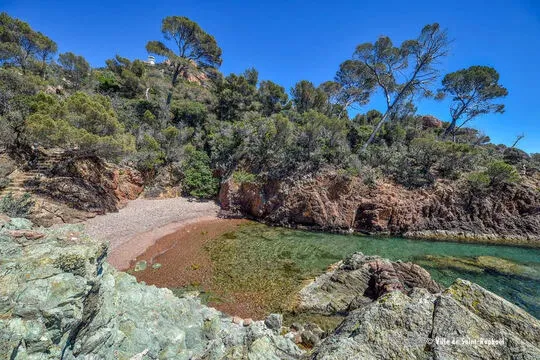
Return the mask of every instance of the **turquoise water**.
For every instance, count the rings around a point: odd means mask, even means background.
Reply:
[[[368,255],[376,255],[393,260],[411,261],[420,264],[429,271],[434,279],[447,287],[458,277],[475,282],[523,308],[536,317],[540,319],[540,249],[435,241],[415,240],[399,238],[383,238],[354,235],[345,235],[321,233],[270,227],[259,224],[248,224],[240,227],[232,233],[227,233],[222,239],[229,248],[233,246],[235,259],[231,264],[243,264],[260,268],[277,269],[283,262],[289,269],[293,265],[303,277],[315,276],[325,271],[327,266],[340,260],[352,253],[358,251]],[[242,272],[250,270],[246,268]]]

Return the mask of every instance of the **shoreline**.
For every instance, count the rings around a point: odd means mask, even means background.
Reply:
[[[98,240],[108,243],[109,247],[108,262],[118,270],[123,271],[128,269],[132,260],[134,260],[160,239],[168,235],[179,231],[186,226],[201,221],[218,220],[219,205],[212,201],[199,202],[179,197],[167,199],[138,199],[128,202],[126,206],[117,212],[97,216],[84,222],[84,227],[88,234]]]
[[[523,248],[540,249],[540,236],[536,238],[527,238],[522,236],[502,235],[496,235],[488,233],[476,233],[463,231],[439,229],[440,230],[419,230],[396,234],[385,232],[377,232],[371,233],[350,229],[335,228],[286,223],[277,223],[261,219],[251,216],[244,216],[230,215],[226,214],[220,218],[231,219],[245,219],[269,226],[304,231],[334,234],[364,236],[383,238],[388,237],[393,237],[414,240],[424,240],[438,242],[445,242],[471,244],[518,247]],[[223,214],[222,210],[219,214]]]
[[[95,238],[108,243],[109,247],[108,262],[118,270],[122,271],[129,270],[131,263],[161,239],[178,232],[189,225],[224,219],[230,220],[239,218],[222,211],[217,203],[210,201],[194,201],[181,197],[166,199],[138,199],[128,202],[126,206],[117,212],[97,216],[84,222],[87,232]],[[513,246],[529,248],[540,248],[540,243],[534,239],[526,239],[485,234],[485,235],[443,230],[429,231],[417,231],[393,235],[385,233],[365,234],[357,231],[340,229],[325,228],[286,223],[282,224],[273,223],[247,216],[240,219],[250,220],[271,226],[326,233],[351,234],[359,236],[371,236],[378,237],[393,236],[409,239],[503,246]]]
[[[220,220],[218,217],[208,216],[190,218],[169,224],[143,233],[139,233],[115,248],[110,248],[108,255],[108,263],[115,267],[118,271],[127,271],[135,260],[146,252],[151,247],[158,244],[159,241],[166,237],[177,233],[182,230],[186,230],[191,225],[199,225]]]

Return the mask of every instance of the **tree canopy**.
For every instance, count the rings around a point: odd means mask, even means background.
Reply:
[[[455,136],[456,129],[461,127],[479,115],[491,113],[504,113],[504,104],[492,102],[495,100],[507,96],[508,92],[506,88],[499,84],[499,74],[494,68],[486,66],[471,66],[471,67],[447,74],[443,79],[441,93],[450,95],[452,101],[450,109],[451,121],[444,133],[443,138],[452,133]],[[462,119],[463,120],[458,127],[457,122]]]
[[[337,77],[343,84],[352,83],[353,94],[360,95],[359,100],[366,102],[375,85],[382,91],[386,104],[386,110],[383,116],[364,145],[363,150],[372,142],[384,123],[391,115],[395,113],[416,95],[431,95],[429,87],[436,79],[439,73],[436,67],[438,60],[447,55],[448,40],[446,31],[441,29],[438,23],[434,23],[423,28],[419,36],[415,39],[405,41],[397,48],[388,36],[383,36],[373,43],[365,43],[358,45],[352,59],[347,61],[341,65]]]
[[[198,71],[207,72],[220,66],[222,61],[221,57],[222,51],[218,45],[214,37],[207,33],[195,22],[183,16],[170,16],[163,19],[162,24],[162,31],[164,38],[174,44],[174,48],[169,47],[161,41],[149,41],[146,46],[147,52],[167,58],[173,68],[173,72],[171,82],[174,87],[180,74],[184,74],[191,73],[196,75]]]
[[[59,55],[58,61],[64,71],[66,76],[71,83],[72,87],[78,88],[84,80],[89,74],[91,69],[89,63],[81,56],[76,55],[71,52],[67,52]]]
[[[0,63],[8,63],[20,66],[24,73],[34,62],[41,61],[41,67],[40,71],[44,74],[44,67],[47,61],[51,60],[52,55],[57,52],[57,46],[55,42],[40,32],[34,30],[25,22],[15,18],[10,17],[7,13],[3,12],[0,15]]]

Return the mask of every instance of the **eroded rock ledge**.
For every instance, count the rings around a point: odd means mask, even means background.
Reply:
[[[496,191],[479,192],[470,190],[466,184],[455,181],[439,181],[432,188],[411,190],[392,183],[380,183],[374,186],[365,185],[361,177],[352,177],[329,171],[316,176],[308,175],[301,179],[287,179],[262,183],[237,183],[231,178],[222,185],[219,197],[222,208],[225,215],[241,214],[263,222],[283,226],[304,227],[329,231],[353,231],[372,234],[387,234],[421,238],[462,241],[511,244],[540,247],[540,178],[532,177],[519,184],[512,184]]]
[[[0,217],[0,358],[13,359],[296,359],[426,359],[435,358],[536,359],[540,357],[539,321],[524,311],[477,285],[461,280],[444,290],[431,279],[428,272],[415,264],[390,261],[357,253],[337,264],[333,270],[321,276],[301,292],[299,310],[328,314],[339,313],[346,316],[343,322],[321,342],[306,337],[310,331],[302,333],[301,343],[311,342],[314,346],[310,351],[295,346],[295,335],[290,333],[283,336],[279,314],[270,316],[264,321],[239,321],[202,304],[195,295],[178,298],[169,290],[137,283],[132,276],[113,269],[105,262],[108,247],[87,237],[79,227],[72,225],[57,229],[36,228],[28,220]],[[503,339],[503,346],[470,346],[438,345],[428,339],[458,337]]]

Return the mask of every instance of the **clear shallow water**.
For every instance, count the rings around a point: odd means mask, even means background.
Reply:
[[[360,251],[368,255],[376,255],[393,260],[411,261],[420,264],[429,271],[434,279],[447,287],[458,277],[475,282],[523,308],[536,317],[540,319],[540,249],[533,249],[516,247],[404,239],[400,238],[386,238],[320,233],[270,227],[260,224],[247,224],[219,238],[207,249],[223,277],[217,280],[225,282],[229,279],[234,279],[234,284],[241,287],[244,281],[246,285],[267,281],[267,284],[284,281],[292,276],[299,280],[317,276],[323,272],[329,265],[342,259],[353,252]],[[477,257],[486,260],[478,264]]]

